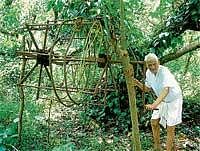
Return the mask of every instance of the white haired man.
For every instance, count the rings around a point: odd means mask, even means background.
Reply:
[[[143,84],[136,79],[134,79],[135,83],[139,88],[143,90],[143,86],[144,87],[144,91],[147,92],[153,89],[157,97],[155,101],[151,104],[146,104],[146,108],[150,110],[154,110],[151,118],[151,125],[153,134],[154,144],[154,150],[159,151],[163,149],[161,149],[160,138],[160,123],[163,127],[167,128],[167,134],[166,149],[167,151],[171,151],[175,150],[175,146],[174,142],[175,136],[175,127],[176,125],[181,123],[182,121],[182,105],[183,101],[182,96],[182,92],[180,87],[173,75],[169,70],[168,68],[161,65],[160,64],[158,59],[156,55],[152,53],[149,53],[149,54],[145,56],[145,61],[147,68],[146,75],[145,88]]]

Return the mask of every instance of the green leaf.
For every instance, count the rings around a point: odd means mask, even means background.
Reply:
[[[7,149],[2,146],[0,146],[0,151],[7,151],[5,150]]]
[[[117,108],[114,108],[113,112],[116,114],[119,114],[120,112],[121,111]]]
[[[74,151],[75,149],[75,145],[71,142],[70,142],[66,144],[58,147],[53,148],[53,150],[51,151]]]
[[[48,0],[47,7],[47,11],[49,11],[54,7],[55,3],[56,0],[50,0],[49,2]]]
[[[58,0],[55,2],[55,6],[54,7],[57,12],[61,12],[63,8],[64,4],[62,1],[63,0]]]

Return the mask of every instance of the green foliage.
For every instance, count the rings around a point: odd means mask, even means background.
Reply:
[[[172,9],[172,6],[173,0],[161,0],[160,3],[159,8],[158,6],[154,12],[150,12],[150,14],[149,15],[154,18],[161,18],[161,19],[166,17],[171,9]]]
[[[0,1],[0,11],[1,15],[0,22],[0,61],[1,65],[0,70],[0,131],[0,150],[4,150],[13,148],[9,144],[15,145],[17,142],[16,133],[17,133],[18,99],[19,99],[16,84],[19,77],[18,60],[16,60],[16,51],[21,48],[19,32],[18,28],[25,22],[43,22],[52,17],[52,10],[57,19],[71,19],[80,17],[88,19],[97,19],[101,22],[103,37],[99,36],[100,42],[96,42],[96,51],[105,53],[111,50],[112,45],[110,40],[117,40],[120,38],[119,11],[119,1],[104,1],[100,0],[96,1],[89,1],[77,0],[73,1],[61,0],[37,1],[37,3],[29,9],[29,14],[24,14],[18,2],[10,0]],[[54,123],[52,127],[58,124],[58,130],[52,130],[51,135],[52,139],[48,145],[47,138],[47,124],[45,119],[40,120],[36,117],[43,117],[44,106],[37,105],[33,103],[35,91],[25,89],[26,97],[26,109],[24,113],[23,134],[23,139],[22,150],[74,150],[127,150],[127,144],[120,140],[119,134],[123,134],[125,138],[131,126],[128,99],[125,80],[120,70],[114,74],[117,74],[117,84],[119,88],[118,92],[108,93],[105,100],[103,92],[94,97],[89,96],[85,96],[84,104],[79,114],[79,123],[72,123],[72,117],[61,123]],[[198,30],[200,11],[199,0],[189,0],[177,10],[170,10],[173,0],[162,0],[161,3],[154,12],[147,12],[144,5],[143,1],[130,0],[125,2],[126,16],[125,20],[127,44],[129,54],[132,60],[143,60],[144,56],[150,48],[160,56],[162,56],[170,51],[174,51],[177,46],[181,47],[184,42],[182,38],[182,34],[186,29]],[[184,95],[187,101],[184,105],[184,122],[194,125],[199,125],[199,121],[195,119],[198,114],[199,103],[195,103],[200,99],[199,80],[199,60],[194,59],[200,56],[192,54],[194,56],[185,75],[186,58],[183,58],[169,64],[168,65],[176,75],[186,93]],[[143,112],[143,104],[141,92],[137,89],[137,101],[140,129],[145,131],[149,130],[149,126],[150,112]],[[93,79],[87,82],[92,85],[100,74],[100,70],[82,67],[80,70],[84,70],[87,77],[92,77]],[[150,136],[142,133],[141,137],[144,151],[148,149],[152,146]],[[99,128],[104,131],[113,133],[117,135],[108,139],[102,132],[94,132],[92,135],[90,132]],[[142,66],[136,65],[135,77],[142,80]],[[63,72],[58,69],[55,75],[57,81],[61,80]],[[61,31],[62,36],[66,36],[72,28],[62,28]],[[159,21],[154,23],[151,28],[148,20],[149,16]],[[33,74],[31,83],[37,83],[37,72]],[[193,130],[198,137],[199,132],[199,126],[193,126]],[[77,52],[71,55],[80,56],[87,52]],[[148,94],[145,98],[149,104],[152,100]],[[52,40],[55,32],[55,28],[51,28]],[[174,12],[165,22],[165,19],[172,11]],[[95,76],[92,76],[90,70],[95,70]],[[76,133],[78,128],[83,129],[80,133]],[[188,129],[183,129],[184,133],[189,133]],[[46,13],[42,10],[46,5]],[[62,136],[58,134],[66,130]],[[63,51],[62,42],[60,42],[60,46]],[[46,95],[53,95],[47,91]],[[32,20],[31,17],[36,17],[36,20]],[[191,108],[195,109],[191,113]],[[76,126],[76,131],[72,128]],[[66,132],[71,134],[66,136]],[[84,47],[81,45],[76,48]],[[161,26],[157,25],[161,22]],[[162,27],[163,23],[166,26]],[[196,100],[192,102],[189,100]]]
[[[62,0],[50,0],[49,2],[48,0],[47,11],[48,11],[52,9],[53,9],[57,12],[61,12],[63,10],[63,6],[64,4]]]
[[[1,10],[2,15],[0,19],[1,25],[0,27],[5,29],[8,31],[11,30],[11,31],[18,27],[19,27],[20,23],[19,20],[21,12],[19,5],[17,5],[13,7],[11,6],[13,5],[5,5],[5,8],[4,6],[0,7],[0,12]],[[8,2],[7,0],[6,2]]]
[[[77,135],[77,137],[75,141],[72,139],[68,137],[66,144],[58,146],[53,148],[53,151],[60,151],[64,150],[75,151],[94,151],[92,150],[98,151],[105,150],[109,151],[118,150],[127,150],[125,149],[129,147],[122,143],[126,143],[124,139],[123,141],[120,137],[112,136],[114,135],[107,136],[103,133],[100,134],[102,135],[93,134],[93,136],[89,136],[85,137],[86,135],[81,136]],[[120,144],[122,145],[119,145]]]
[[[5,39],[2,38],[1,42],[0,40],[0,53],[4,58],[5,59],[7,60],[11,58],[15,58],[16,56],[16,51],[19,50],[20,46],[20,44],[16,42],[16,39]]]
[[[9,101],[5,99],[7,98],[0,98],[0,132],[0,147],[5,148],[3,149],[8,149],[7,143],[8,144],[15,144],[15,143],[17,140],[17,125],[18,117],[17,119],[18,107],[16,102]]]
[[[17,145],[18,137],[17,131],[18,119],[18,102],[15,100],[9,100],[9,98],[1,97],[0,100],[0,147],[7,149],[13,148],[12,147],[12,145],[16,146]],[[44,137],[40,135],[42,134],[41,133],[37,133],[37,131],[41,131],[45,129],[47,129],[43,127],[41,130],[42,124],[37,123],[35,119],[41,111],[42,106],[40,106],[40,107],[33,104],[34,103],[27,102],[26,107],[26,109],[24,113],[24,124],[23,122],[24,137],[26,137],[29,142],[26,142],[27,145],[34,142],[36,137],[37,138]],[[34,135],[34,139],[32,138]]]
[[[126,85],[125,80],[123,76],[119,74],[117,82],[118,86],[119,87],[118,92],[111,92],[107,94],[106,99],[103,93],[98,95],[94,97],[88,96],[84,99],[86,100],[88,105],[86,106],[85,107],[85,111],[81,114],[80,118],[86,119],[84,124],[86,124],[87,125],[90,121],[89,117],[95,121],[103,130],[107,132],[110,131],[117,134],[124,134],[128,133],[129,130],[130,132],[131,125],[131,121],[130,114],[128,97]],[[151,116],[150,112],[144,112],[143,113],[144,109],[143,105],[144,103],[142,99],[141,92],[137,90],[137,102],[138,112],[140,127],[141,130],[148,130],[150,125],[149,120]],[[152,96],[150,95],[146,95],[145,97],[146,101],[145,102],[151,103],[152,101]],[[83,118],[86,117],[88,118]]]
[[[183,105],[183,123],[179,129],[179,131],[187,135],[192,138],[196,137],[200,137],[200,133],[198,132],[200,132],[199,121],[200,117],[199,112],[200,105],[199,101],[195,100],[186,100],[185,98]],[[192,111],[191,109],[192,107]]]
[[[142,149],[145,150],[149,150],[149,148],[151,148],[153,143],[152,142],[152,137],[145,131],[146,132],[141,132],[140,138],[142,141],[141,140],[142,145]]]
[[[58,147],[53,148],[53,150],[51,151],[67,151],[65,150],[71,151],[75,151],[76,149],[73,143],[71,142],[70,142],[66,144]]]
[[[116,81],[117,83],[120,88],[119,92],[108,92],[107,96],[105,96],[103,92],[98,94],[97,95],[92,97],[90,96],[86,96],[85,99],[87,101],[86,104],[89,104],[85,107],[85,111],[84,115],[91,118],[97,122],[100,126],[106,130],[106,131],[115,127],[114,131],[117,133],[125,133],[129,130],[130,124],[130,116],[128,101],[128,97],[126,93],[126,87],[124,78],[118,79]]]
[[[200,91],[199,87],[200,73],[200,61],[198,55],[200,54],[193,52],[195,53],[188,54],[183,57],[182,57],[175,61],[173,61],[167,64],[172,71],[176,76],[178,80],[179,81],[183,91],[184,98],[188,99],[197,100],[200,98]],[[190,58],[189,63],[188,60],[189,56]]]
[[[158,29],[158,34],[153,39],[153,40],[150,45],[151,51],[155,52],[158,56],[162,56],[164,51],[171,46],[173,50],[178,44],[183,44],[182,37],[182,33],[187,30],[195,30],[199,31],[199,22],[196,20],[199,20],[200,7],[198,6],[200,5],[199,0],[186,0],[179,8],[179,9],[174,11],[173,15],[169,16],[165,23],[164,27]]]

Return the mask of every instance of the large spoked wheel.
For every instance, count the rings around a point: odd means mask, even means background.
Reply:
[[[113,67],[111,60],[113,56],[112,50],[104,47],[104,34],[100,23],[98,20],[91,22],[80,19],[75,20],[47,22],[47,24],[35,25],[26,25],[28,33],[24,39],[24,49],[21,53],[25,62],[23,74],[20,80],[20,85],[36,88],[36,99],[43,98],[47,95],[49,95],[48,91],[53,91],[55,100],[66,106],[82,103],[84,95],[87,93],[93,95],[100,93],[106,96],[111,89],[108,83],[111,82],[116,90],[116,85],[114,79],[114,73],[112,73]],[[36,74],[38,74],[36,79]]]
[[[103,93],[105,99],[108,91],[117,91],[116,84],[114,76],[114,72],[112,72],[111,65],[110,59],[111,60],[112,51],[103,50],[103,33],[101,25],[98,21],[94,21],[90,26],[83,26],[77,30],[72,33],[73,38],[70,39],[65,53],[64,60],[64,74],[64,84],[68,98],[73,102],[78,104],[84,102],[85,94],[96,95],[99,93]],[[76,50],[74,52],[74,46],[76,46]],[[80,38],[84,36],[86,38]],[[110,82],[110,85],[107,84]],[[112,84],[112,88],[110,88],[111,86]]]
[[[114,66],[111,61],[114,55],[110,48],[103,46],[105,45],[104,32],[99,21],[86,21],[80,18],[80,19],[61,21],[49,21],[45,24],[38,24],[26,25],[26,33],[23,39],[23,50],[17,53],[22,57],[23,61],[19,83],[19,89],[21,100],[19,118],[19,142],[21,141],[22,119],[25,97],[24,88],[27,87],[34,88],[34,91],[28,91],[36,95],[36,99],[44,98],[45,99],[49,97],[54,98],[59,103],[67,107],[74,105],[84,103],[84,97],[86,93],[93,95],[102,94],[106,98],[108,91],[116,91],[115,74],[113,71]]]

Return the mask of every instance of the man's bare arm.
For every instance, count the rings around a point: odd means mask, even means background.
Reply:
[[[146,105],[147,108],[151,110],[156,109],[159,104],[163,101],[168,94],[169,92],[169,87],[167,87],[163,88],[163,89],[158,97],[153,104],[150,104]]]
[[[158,105],[163,101],[164,101],[165,97],[168,95],[169,91],[169,87],[165,87],[165,89],[164,87],[160,94],[156,100],[153,104],[157,106]]]

